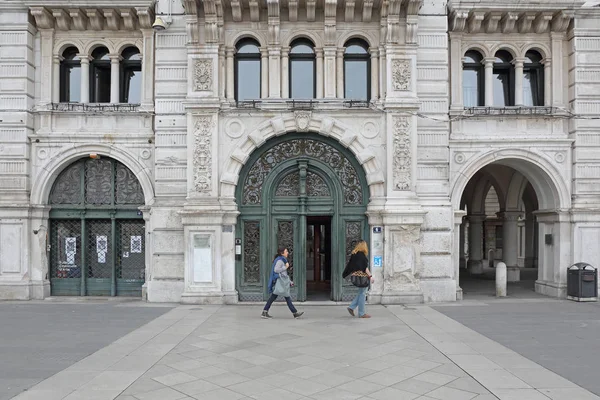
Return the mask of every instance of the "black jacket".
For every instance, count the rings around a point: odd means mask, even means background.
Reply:
[[[358,252],[353,254],[348,262],[347,266],[343,272],[342,277],[345,278],[353,273],[358,271],[365,272],[368,267],[368,260],[366,256],[363,252]]]

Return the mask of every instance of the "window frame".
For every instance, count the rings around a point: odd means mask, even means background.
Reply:
[[[369,46],[367,42],[361,39],[351,39],[345,43],[344,47],[345,47],[343,59],[343,89],[344,93],[343,96],[344,100],[371,101],[371,63],[371,55],[369,51]],[[366,99],[352,99],[347,97],[346,92],[346,79],[348,75],[346,71],[347,61],[353,62],[360,61],[364,61],[366,64]],[[364,54],[350,54],[346,53],[346,49],[354,44],[361,47],[367,52]]]
[[[543,58],[541,54],[537,50],[531,49],[526,52],[525,58],[527,58],[527,54],[534,52],[539,56],[540,60],[539,62],[525,63],[523,65],[523,69],[524,81],[525,79],[525,74],[528,73],[535,72],[535,79],[532,80],[532,87],[534,83],[536,86],[532,92],[532,107],[543,107],[545,104],[545,81],[544,66],[541,61]],[[538,105],[534,103],[536,103],[536,96]],[[523,94],[523,98],[525,101],[525,97]]]
[[[504,49],[500,49],[495,53],[494,58],[502,58],[497,55],[501,52],[505,52],[511,57],[510,61],[498,62],[494,62],[492,74],[493,78],[497,73],[503,72],[507,72],[508,80],[507,89],[508,87],[508,93],[504,93],[505,106],[501,106],[493,105],[495,107],[515,107],[515,78],[514,57],[509,51]],[[492,91],[494,86],[492,85]]]
[[[262,60],[262,56],[260,50],[261,47],[259,42],[252,38],[245,38],[238,41],[235,46],[236,52],[234,56],[234,98],[236,102],[243,101],[250,101],[260,99],[262,98]],[[258,78],[259,84],[259,91],[257,99],[247,99],[239,100],[238,96],[239,62],[240,60],[249,61],[258,61],[259,67],[259,74]],[[258,53],[240,53],[239,49],[249,44],[255,45],[259,49]]]
[[[75,67],[80,69],[80,75],[81,73],[81,60],[78,55],[80,51],[74,46],[69,46],[63,51],[61,55],[63,58],[60,62],[59,81],[59,102],[62,103],[77,103],[81,102],[81,93],[79,93],[79,101],[73,102],[70,99],[71,88],[70,85],[70,79],[66,79],[70,76],[66,73]],[[75,49],[75,56],[80,59],[76,60],[72,59],[65,59],[64,56],[66,52],[71,49]]]
[[[289,80],[288,84],[289,88],[289,95],[290,99],[303,100],[312,100],[316,99],[317,74],[316,65],[316,52],[315,45],[309,39],[303,38],[298,38],[291,42],[290,47],[290,51],[288,57],[288,66]],[[302,61],[306,62],[306,60],[311,60],[313,65],[313,94],[312,98],[294,98],[292,89],[293,83],[293,69],[292,67],[293,61]],[[293,48],[299,45],[306,45],[312,48],[313,51],[312,54],[296,54],[292,53]]]
[[[126,91],[125,79],[128,71],[130,70],[142,73],[142,65],[143,61],[141,58],[141,53],[138,48],[134,46],[131,46],[124,49],[121,53],[122,59],[120,63],[119,84],[119,103],[124,104],[140,104],[138,103],[129,103],[128,99],[129,93],[129,85],[127,85],[127,89]],[[123,56],[129,49],[133,49],[137,51],[137,53],[131,53],[140,55],[140,60],[133,60],[127,59]],[[141,100],[141,96],[142,86],[140,86],[140,102]],[[143,79],[140,85],[144,84]]]
[[[463,106],[465,101],[464,96],[464,72],[468,70],[478,72],[477,87],[478,92],[477,105],[473,106],[464,106],[467,107],[480,107],[485,106],[485,68],[483,64],[484,56],[478,50],[474,49],[469,49],[464,53],[463,60],[467,57],[467,54],[472,53],[476,53],[479,57],[481,61],[477,63],[469,62],[462,61],[462,85],[461,89],[463,92]]]
[[[102,60],[101,58],[92,58],[90,62],[89,81],[89,97],[90,103],[96,103],[101,104],[110,103],[110,89],[112,76],[111,75],[111,60]],[[97,98],[96,87],[95,82],[96,70],[100,70],[108,70],[108,74],[109,78],[108,82],[109,90],[108,89],[109,96],[107,101],[98,101]],[[107,55],[110,54],[109,49],[103,46],[98,47],[91,53],[93,57],[93,53],[100,49],[105,49]]]

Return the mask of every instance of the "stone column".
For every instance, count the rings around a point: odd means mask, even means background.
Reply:
[[[452,79],[451,80],[451,108],[462,109],[463,105],[463,101],[462,64],[463,60],[462,41],[462,33],[450,32],[450,67]]]
[[[456,283],[456,300],[462,300],[463,294],[460,285],[460,276],[461,258],[464,263],[464,231],[463,218],[465,214],[464,210],[454,211],[454,225],[453,246],[452,250],[454,269],[454,279]]]
[[[379,53],[377,48],[370,48],[371,60],[371,101],[374,102],[378,101],[379,95]]]
[[[113,54],[109,56],[111,61],[111,78],[110,103],[115,104],[120,102],[120,64],[122,57],[117,54]]]
[[[493,85],[493,66],[495,61],[495,57],[487,57],[483,60],[485,72],[485,106],[494,106]]]
[[[55,55],[53,58],[53,68],[52,81],[53,85],[52,96],[52,103],[60,103],[60,89],[61,85],[60,68],[60,64],[63,59],[63,57],[59,55]]]
[[[324,49],[324,97],[328,99],[333,99],[337,97],[337,47],[329,46]]]
[[[520,270],[518,266],[518,217],[523,214],[519,211],[513,210],[502,212],[497,214],[503,221],[503,235],[502,240],[503,250],[502,252],[503,260],[507,266],[507,278],[509,282],[515,282],[520,280]]]
[[[344,98],[344,62],[343,55],[344,57],[345,48],[337,48],[336,62],[337,66],[336,78],[337,84],[336,83],[337,92],[337,96],[340,100]]]
[[[325,73],[324,68],[324,61],[323,57],[324,53],[323,49],[315,49],[316,57],[316,99],[323,99],[324,89],[324,77]]]
[[[261,58],[261,98],[268,98],[268,89],[269,85],[268,78],[269,80],[268,57],[268,48],[260,48]]]
[[[269,50],[269,98],[281,98],[281,80],[280,76],[281,54],[281,48],[277,47],[270,47]]]
[[[219,76],[218,83],[219,81],[218,95],[220,99],[225,99],[226,75],[226,69],[227,71],[226,62],[226,55],[225,46],[221,45],[218,51],[219,67]]]
[[[379,55],[380,64],[379,73],[380,73],[379,80],[380,88],[379,93],[382,100],[386,98],[386,74],[387,70],[386,65],[386,51],[385,47],[381,46],[380,48]]]
[[[235,97],[234,78],[235,80],[234,71],[234,53],[235,49],[232,47],[226,47],[226,66],[227,70],[226,75],[226,99],[229,101],[235,101]]]
[[[289,55],[290,47],[283,47],[281,50],[281,88],[282,98],[289,98]]]
[[[141,110],[154,110],[154,86],[155,82],[154,55],[155,50],[154,47],[154,29],[142,29],[143,39],[143,50],[140,55],[142,58],[142,77],[141,100]]]
[[[549,76],[545,76],[545,80],[551,79],[552,82],[551,88],[552,94],[552,106],[557,107],[563,107],[564,103],[563,99],[564,94],[563,85],[563,63],[561,62],[563,59],[563,46],[565,37],[565,33],[551,32],[552,50],[552,55],[556,62],[552,63],[552,73],[551,78]]]
[[[471,274],[483,274],[482,249],[483,222],[486,218],[485,215],[468,215],[469,225],[469,253],[468,268]]]
[[[544,66],[544,105],[548,107],[552,106],[552,59],[546,58],[541,61]]]
[[[534,267],[535,247],[535,234],[536,236],[535,227],[535,218],[533,214],[527,213],[525,221],[525,267],[528,268]]]
[[[524,95],[523,91],[524,91],[523,85],[524,75],[524,58],[517,58],[513,61],[515,72],[515,106],[520,106],[524,105]]]
[[[81,83],[80,87],[81,91],[80,99],[81,103],[89,103],[89,84],[90,74],[89,76],[90,70],[90,57],[86,55],[82,54],[77,54],[80,58],[81,66]]]
[[[459,228],[460,230],[459,235],[460,233],[459,252],[459,267],[462,268],[466,268],[465,247],[465,224],[463,219]]]

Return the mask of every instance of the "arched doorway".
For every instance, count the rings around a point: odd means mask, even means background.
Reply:
[[[361,238],[368,240],[368,223],[365,214],[369,191],[362,167],[348,150],[335,141],[312,134],[288,134],[268,141],[252,154],[242,169],[236,192],[236,199],[240,213],[238,220],[236,237],[240,240],[241,254],[236,263],[236,285],[241,301],[264,300],[267,295],[267,284],[272,260],[278,246],[286,246],[290,252],[291,275],[295,283],[292,296],[299,301],[329,299],[338,301],[352,297],[356,290],[341,279],[341,273],[354,244]]]
[[[454,186],[453,203],[461,209],[464,216],[455,226],[459,231],[459,259],[456,263],[460,287],[466,298],[470,295],[493,295],[495,291],[495,267],[500,260],[507,265],[509,294],[521,296],[533,291],[559,297],[564,296],[566,288],[566,268],[570,261],[570,249],[568,245],[570,238],[568,214],[564,212],[570,208],[568,189],[563,183],[566,179],[547,161],[536,155],[518,150],[513,150],[514,155],[502,154],[493,154],[473,163],[463,171],[473,171],[460,176]]]
[[[140,296],[145,278],[145,227],[142,215],[138,208],[144,205],[144,195],[139,181],[129,168],[116,160],[102,157],[93,159],[81,159],[68,166],[56,179],[49,196],[50,212],[50,257],[49,274],[52,295],[89,296]]]

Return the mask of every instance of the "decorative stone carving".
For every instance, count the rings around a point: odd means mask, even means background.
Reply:
[[[363,124],[363,128],[362,133],[364,137],[371,139],[376,137],[379,133],[380,129],[378,123],[373,121],[367,121]]]
[[[309,131],[309,129],[310,121],[312,117],[312,113],[309,111],[297,111],[299,112],[295,112],[295,114],[296,128],[298,132],[305,132]]]
[[[411,77],[410,60],[392,60],[392,82],[394,90],[410,90],[411,82]]]
[[[407,117],[394,117],[393,128],[393,168],[394,190],[410,190],[411,182],[411,150],[410,127],[410,123]]]
[[[230,137],[235,139],[240,137],[244,134],[245,130],[244,124],[243,124],[241,120],[237,119],[233,119],[233,120],[228,121],[225,127],[225,133]]]
[[[564,152],[557,152],[554,157],[556,162],[558,163],[562,163],[564,162],[566,157]]]
[[[213,76],[212,59],[196,59],[194,66],[194,91],[212,91],[213,85]]]
[[[194,131],[195,142],[193,163],[194,165],[194,186],[197,192],[210,192],[212,188],[211,186],[212,176],[212,154],[211,150],[212,142],[212,136],[213,120],[211,116],[205,116],[198,119],[195,124]]]
[[[466,160],[466,158],[464,154],[460,152],[456,152],[454,156],[454,159],[457,164],[463,164]]]
[[[406,225],[394,229],[391,233],[391,239],[392,243],[391,250],[391,262],[388,262],[384,270],[384,291],[389,292],[412,290],[420,290],[419,280],[415,276],[415,272],[418,261],[418,256],[420,249],[420,226]]]

